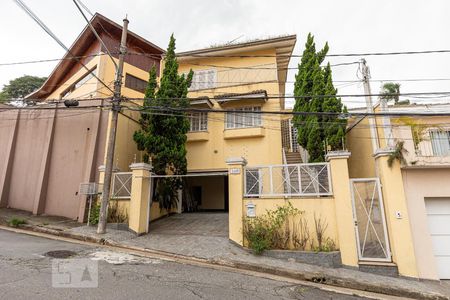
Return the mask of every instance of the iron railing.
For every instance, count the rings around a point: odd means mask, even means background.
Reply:
[[[306,164],[295,164],[273,165],[250,167],[245,167],[244,186],[245,187],[244,194],[245,197],[262,197],[266,196],[279,197],[302,196],[328,196],[332,195],[332,186],[330,172],[330,167],[328,163],[308,163]]]
[[[117,172],[113,174],[112,189],[111,198],[116,199],[127,199],[131,198],[132,173],[133,172]]]

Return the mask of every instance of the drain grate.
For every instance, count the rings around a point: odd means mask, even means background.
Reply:
[[[44,255],[48,257],[62,259],[69,258],[77,254],[75,253],[77,252],[66,250],[56,250],[54,251],[50,251],[45,253]]]

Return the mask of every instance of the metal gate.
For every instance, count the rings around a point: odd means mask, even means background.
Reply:
[[[361,178],[359,179],[351,179],[350,182],[352,194],[353,213],[358,251],[359,260],[370,261],[391,261],[391,255],[388,238],[380,183],[378,178]]]

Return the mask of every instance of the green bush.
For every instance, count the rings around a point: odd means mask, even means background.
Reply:
[[[244,225],[243,230],[244,236],[249,248],[251,248],[255,254],[261,254],[264,250],[276,248],[286,248],[290,240],[289,223],[289,219],[303,213],[303,212],[293,207],[291,203],[289,202],[282,206],[278,206],[276,210],[268,211],[263,215],[252,218],[248,217],[244,218]]]
[[[18,218],[13,217],[15,218],[12,218],[12,219],[8,221],[9,226],[13,227],[17,227],[16,228],[27,223],[28,222],[24,219]]]
[[[119,210],[117,201],[110,201],[108,209],[108,217],[107,222],[110,223],[122,223],[127,222],[128,218],[127,214]],[[90,225],[97,225],[99,221],[100,209],[100,202],[96,202],[92,205],[90,217],[89,221]]]
[[[97,225],[99,221],[100,209],[100,203],[95,202],[95,203],[92,204],[90,216],[89,220],[89,224],[92,225]]]

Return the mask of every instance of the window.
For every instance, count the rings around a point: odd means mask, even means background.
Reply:
[[[207,114],[206,112],[193,112],[195,113],[191,113],[188,115],[190,123],[190,131],[193,132],[206,131],[207,129],[207,125],[208,121]]]
[[[440,156],[446,156],[450,155],[450,131],[442,130],[432,130],[434,131],[430,131],[430,135],[433,152],[433,155]]]
[[[257,112],[261,112],[261,107],[242,107],[244,108],[233,109],[233,112],[226,112],[226,121],[225,128],[228,129],[240,128],[257,127],[262,125],[261,114],[259,113],[251,113],[252,111]],[[239,113],[243,111],[245,113]]]
[[[203,70],[195,71],[189,91],[195,90],[206,89],[215,88],[216,86],[216,82],[217,72],[214,68],[209,70]]]
[[[142,93],[146,93],[145,92],[148,82],[146,81],[141,79],[127,73],[126,75],[125,82],[125,87],[129,88]]]

